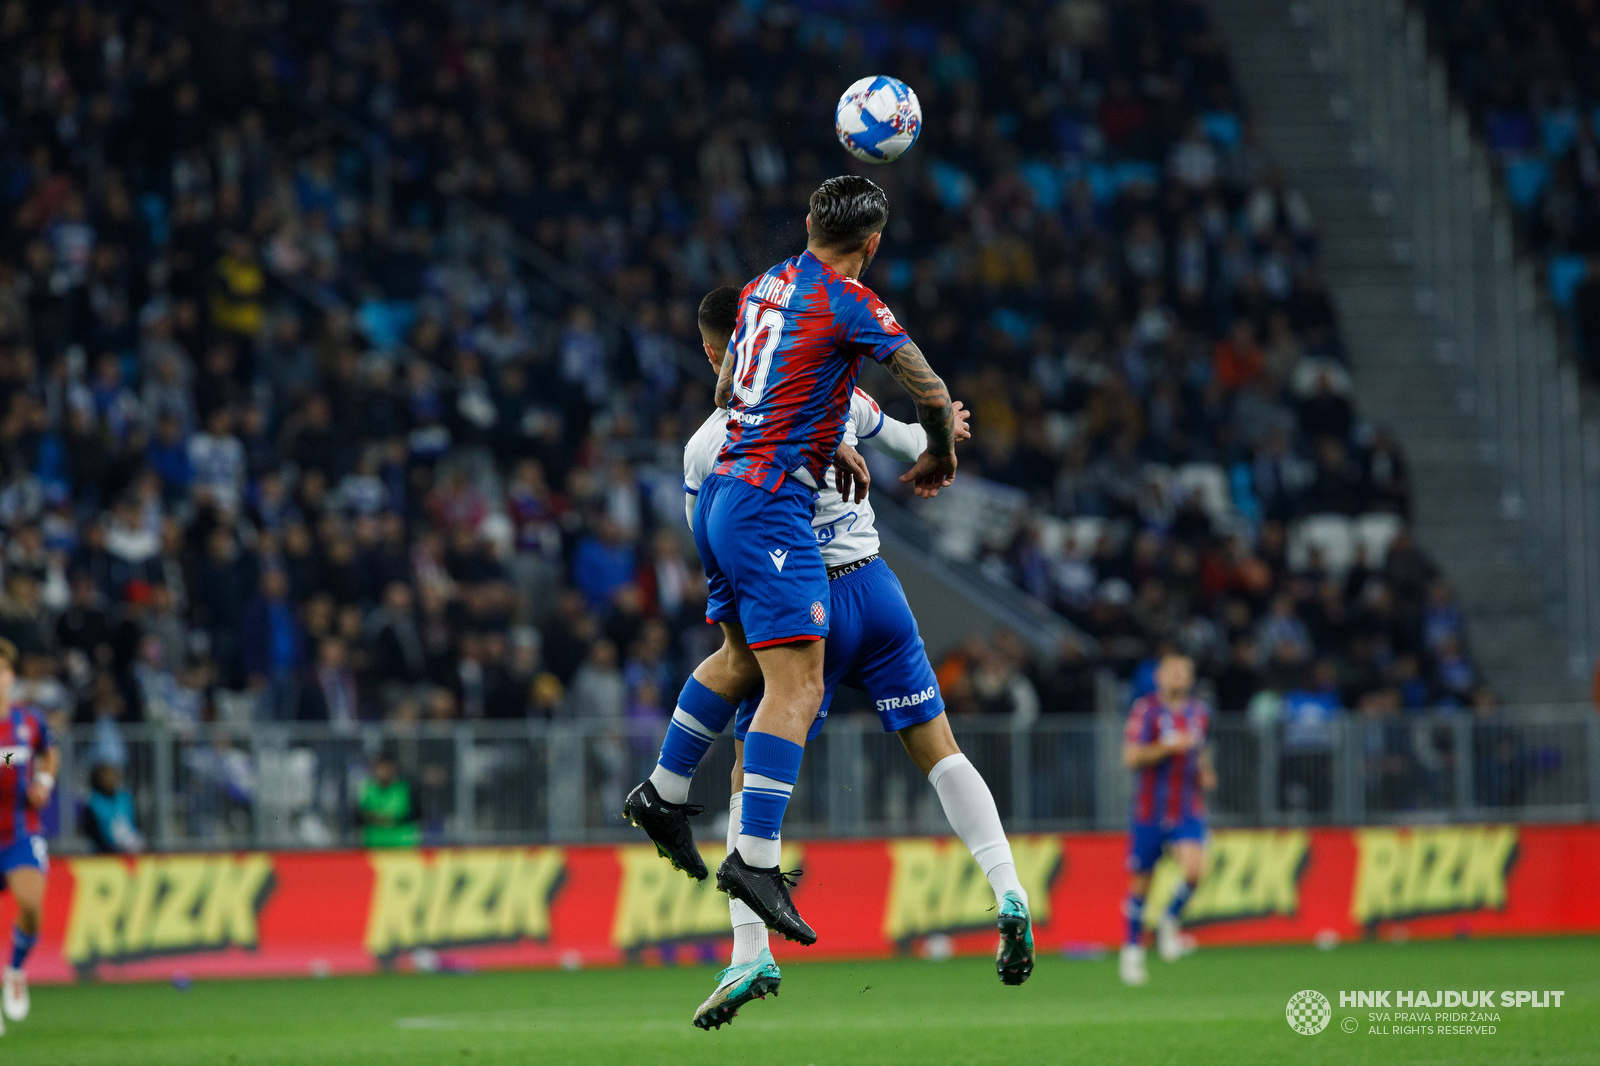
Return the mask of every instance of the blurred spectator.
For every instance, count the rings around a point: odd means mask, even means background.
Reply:
[[[284,721],[294,717],[298,693],[297,674],[304,661],[305,632],[303,624],[288,598],[288,582],[282,570],[268,569],[261,574],[258,596],[244,609],[240,626],[240,643],[245,674],[250,687],[262,696],[264,713],[269,720]]]
[[[383,752],[373,761],[370,776],[362,783],[356,809],[361,832],[362,845],[369,848],[414,847],[419,843],[420,837],[410,786],[399,773],[397,763],[392,755]]]
[[[90,772],[90,792],[82,814],[81,830],[95,852],[102,854],[133,854],[144,850],[145,840],[137,829],[132,797],[123,784],[119,765],[101,762],[94,765]]]
[[[1336,674],[1331,663],[1323,661],[1316,664],[1308,685],[1290,690],[1283,695],[1282,771],[1283,785],[1282,803],[1286,809],[1310,813],[1326,813],[1330,810],[1333,776],[1333,751],[1338,718],[1341,712]]]
[[[302,721],[328,723],[339,733],[352,733],[364,716],[361,696],[355,672],[349,666],[345,643],[338,638],[330,637],[322,640],[317,647],[315,664],[309,675],[299,687],[299,704],[297,716]]]

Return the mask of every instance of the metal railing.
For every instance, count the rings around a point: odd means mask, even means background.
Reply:
[[[651,722],[540,721],[364,725],[349,732],[312,724],[211,726],[186,732],[155,726],[124,727],[118,745],[94,727],[78,727],[62,736],[60,850],[88,849],[78,824],[94,763],[120,757],[141,832],[152,849],[300,848],[359,844],[358,794],[376,755],[391,755],[410,786],[421,839],[428,843],[596,842],[637,839],[619,816],[624,795],[653,768],[664,725]],[[1600,716],[1585,708],[1525,708],[1486,717],[1446,713],[1369,718],[1345,714],[1316,736],[1224,715],[1211,735],[1220,784],[1208,803],[1218,825],[1283,825],[1466,821],[1570,821],[1600,817]],[[1121,827],[1128,812],[1132,777],[1120,765],[1120,715],[1050,715],[1020,729],[1007,718],[956,718],[952,723],[959,744],[988,781],[1009,831],[1020,832]],[[809,746],[785,826],[795,838],[950,832],[935,794],[892,737],[870,717],[839,716]],[[707,805],[698,827],[713,836],[725,825],[733,744],[719,739],[695,778],[691,801]]]
[[[1425,17],[1403,0],[1301,0],[1290,9],[1296,20],[1309,25],[1323,45],[1312,59],[1337,76],[1350,94],[1347,103],[1367,137],[1355,150],[1378,179],[1377,200],[1405,234],[1395,253],[1415,265],[1422,284],[1416,303],[1434,322],[1437,358],[1454,366],[1462,389],[1460,402],[1480,420],[1483,452],[1500,466],[1503,509],[1522,521],[1533,556],[1542,566],[1553,599],[1561,604],[1574,676],[1588,673],[1600,628],[1600,418],[1584,401],[1574,360],[1561,357],[1556,319],[1541,286],[1538,265],[1515,250],[1511,207],[1483,145],[1474,137],[1468,114],[1449,94],[1446,66],[1428,47]]]

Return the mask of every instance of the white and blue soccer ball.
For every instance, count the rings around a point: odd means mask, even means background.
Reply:
[[[836,133],[840,142],[848,152],[865,163],[885,163],[895,161],[913,146],[920,132],[923,119],[920,104],[911,88],[896,78],[880,75],[863,78],[851,85],[840,98],[836,110]]]

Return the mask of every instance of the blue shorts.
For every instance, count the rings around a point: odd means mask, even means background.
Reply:
[[[1204,844],[1207,837],[1207,826],[1203,819],[1190,816],[1171,826],[1158,822],[1143,823],[1135,821],[1130,827],[1127,863],[1130,873],[1141,874],[1150,872],[1155,866],[1167,844],[1188,841]]]
[[[881,558],[831,581],[832,627],[825,646],[824,695],[817,717],[807,736],[814,739],[822,729],[835,690],[841,682],[864,689],[873,700],[886,733],[932,720],[944,711],[944,702],[913,615],[895,573]],[[762,695],[759,690],[741,703],[735,719],[735,737],[743,741]]]
[[[22,836],[8,847],[0,851],[0,883],[4,882],[5,877],[13,870],[20,867],[32,867],[47,875],[49,863],[46,841],[41,835]]]
[[[697,496],[693,534],[708,582],[707,621],[741,624],[748,646],[755,648],[792,641],[821,639],[829,635],[829,581],[811,525],[815,494],[793,478],[788,478],[772,493],[729,475],[712,475],[704,481]]]

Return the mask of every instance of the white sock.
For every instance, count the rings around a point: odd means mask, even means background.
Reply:
[[[754,961],[768,946],[768,931],[763,922],[744,901],[730,897],[729,908],[734,937],[731,965],[740,965]],[[742,791],[731,794],[729,805],[730,814],[727,835],[727,843],[730,851],[736,847],[742,807]]]
[[[1026,906],[1028,898],[1018,878],[1011,849],[1004,832],[992,794],[981,775],[963,753],[945,757],[929,771],[928,779],[935,788],[947,818],[990,882],[998,901],[1006,891],[1016,892]]]
[[[655,786],[658,793],[663,801],[673,804],[683,804],[687,802],[690,785],[692,778],[670,771],[658,763],[652,772],[649,779]]]
[[[754,962],[768,949],[768,930],[758,919],[754,924],[748,923],[734,926],[734,944],[729,964],[736,966]]]
[[[748,865],[761,869],[769,869],[779,865],[781,857],[781,841],[739,833],[736,840],[736,847],[741,857]]]

